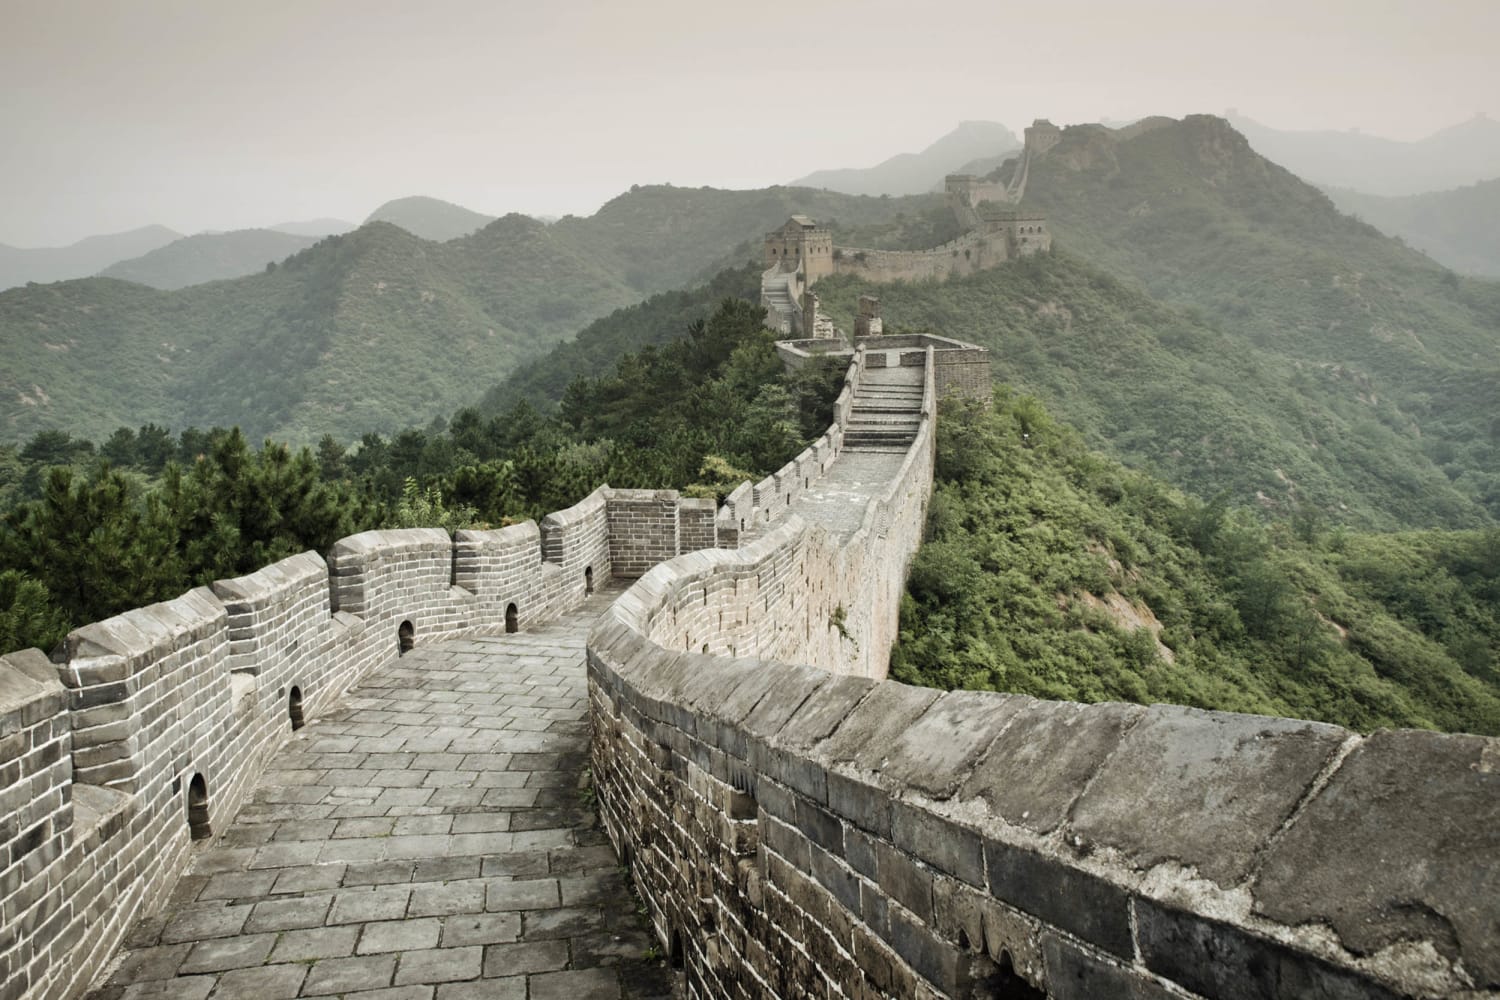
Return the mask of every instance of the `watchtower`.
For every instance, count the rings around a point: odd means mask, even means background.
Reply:
[[[765,240],[765,260],[767,267],[778,267],[784,271],[802,271],[806,285],[810,286],[820,278],[834,273],[833,247],[831,231],[804,215],[792,215],[782,227],[767,234]]]

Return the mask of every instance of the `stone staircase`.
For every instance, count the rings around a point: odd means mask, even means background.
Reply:
[[[914,440],[920,425],[924,375],[923,367],[866,367],[854,397],[849,421],[844,434],[844,448],[851,451],[904,453]]]
[[[800,309],[792,296],[788,283],[789,274],[776,267],[769,270],[763,274],[761,290],[761,305],[767,309],[767,326],[786,336],[798,336],[797,325]]]

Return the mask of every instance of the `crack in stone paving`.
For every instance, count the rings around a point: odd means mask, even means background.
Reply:
[[[350,1000],[648,1000],[678,996],[675,975],[646,954],[655,944],[585,792],[589,728],[584,646],[589,628],[624,587],[597,592],[580,608],[535,631],[420,645],[349,692],[339,710],[302,728],[276,754],[229,830],[195,856],[164,913],[142,919],[129,931],[106,982],[86,1000],[218,1000],[341,997]]]

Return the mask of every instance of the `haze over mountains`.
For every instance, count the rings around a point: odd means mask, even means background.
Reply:
[[[1223,120],[1199,115],[1183,121],[1152,119],[1117,132],[1098,126],[1071,126],[1056,149],[1034,162],[1026,203],[1047,210],[1057,253],[945,284],[870,285],[842,277],[817,285],[825,307],[849,330],[860,293],[880,296],[888,329],[934,329],[991,347],[997,377],[1034,394],[1089,437],[1091,443],[1201,496],[1287,513],[1305,506],[1334,520],[1372,527],[1484,524],[1500,516],[1500,450],[1493,420],[1500,407],[1500,283],[1463,280],[1358,220],[1340,214],[1322,193],[1261,156]],[[598,322],[548,357],[526,365],[487,398],[487,412],[501,412],[519,399],[556,398],[574,374],[598,374],[615,354],[667,337],[694,305],[680,296],[664,296]],[[709,307],[722,288],[699,295],[697,309]]]
[[[753,192],[660,187],[640,187],[610,201],[590,218],[565,218],[550,225],[513,213],[467,236],[437,244],[382,221],[319,242],[269,269],[261,262],[249,276],[166,292],[106,277],[0,291],[0,440],[22,441],[47,428],[100,439],[119,426],[155,422],[169,427],[239,425],[250,435],[309,442],[326,433],[350,442],[365,433],[422,425],[476,399],[517,365],[606,313],[658,291],[693,284],[745,255],[759,256],[759,239],[771,221],[805,210],[849,228],[942,211],[940,198],[878,199],[784,188]]]
[[[1022,142],[1005,125],[987,121],[966,121],[918,153],[900,153],[870,167],[819,170],[791,182],[792,186],[820,188],[852,194],[871,195],[907,195],[924,193],[940,189],[945,175],[995,161],[1018,150]]]
[[[423,239],[442,242],[470,234],[494,221],[494,216],[486,215],[440,199],[423,196],[412,196],[385,202],[365,219],[366,223],[380,221],[392,223]]]
[[[115,234],[92,236],[65,247],[49,248],[18,248],[0,244],[0,289],[32,282],[50,282],[89,275],[117,262],[142,255],[182,238],[180,234],[162,226],[153,225]]]
[[[1500,177],[1500,123],[1482,114],[1458,124],[1444,128],[1418,141],[1405,142],[1352,131],[1288,131],[1266,127],[1231,110],[1224,116],[1258,152],[1313,184],[1385,196],[1411,195],[1445,190]]]
[[[1500,411],[1496,285],[1461,281],[1412,250],[1339,213],[1324,195],[1265,158],[1222,120],[1199,115],[1183,121],[1149,119],[1117,132],[1098,126],[1072,126],[1031,177],[1026,204],[1048,211],[1060,254],[1043,269],[1008,268],[949,286],[878,286],[891,325],[927,326],[992,345],[1003,377],[1033,391],[1100,445],[1191,488],[1284,506],[1307,502],[1367,525],[1477,523],[1500,511],[1500,472],[1488,414]],[[828,222],[846,244],[916,248],[942,243],[953,225],[939,194],[876,198],[794,188],[734,191],[664,186],[634,187],[589,216],[546,224],[515,214],[441,243],[379,221],[307,248],[273,269],[258,259],[250,276],[163,293],[100,278],[0,293],[0,343],[9,364],[0,378],[0,428],[10,441],[53,427],[97,438],[122,425],[240,424],[250,433],[307,441],[419,425],[476,399],[529,359],[526,391],[491,393],[491,402],[560,392],[573,371],[599,372],[613,352],[673,334],[697,299],[680,297],[609,320],[552,363],[541,355],[592,321],[654,293],[695,285],[726,266],[759,258],[759,235],[794,211]],[[435,199],[411,197],[376,210],[442,237],[486,217]],[[832,310],[851,312],[855,285],[835,280],[820,290]],[[753,277],[742,275],[718,288],[753,292]],[[922,168],[939,178],[954,167],[931,161]]]
[[[320,237],[295,235],[270,229],[256,229],[224,233],[202,234],[181,238],[141,256],[115,263],[99,272],[99,276],[134,282],[165,290],[171,290],[211,281],[238,277],[265,268],[316,242]]]
[[[165,290],[252,274],[324,238],[352,231],[357,225],[340,219],[320,218],[280,223],[261,228],[183,235],[163,226],[150,226],[124,233],[91,237],[65,248],[17,248],[0,245],[0,290],[33,282],[43,283],[97,275],[130,281]],[[413,196],[388,201],[370,213],[365,222],[388,221],[423,239],[442,242],[473,233],[496,218],[436,198]]]
[[[1384,232],[1398,236],[1444,265],[1462,273],[1500,278],[1500,177],[1451,190],[1404,196],[1379,196],[1342,188],[1324,188],[1340,211],[1364,220]]]

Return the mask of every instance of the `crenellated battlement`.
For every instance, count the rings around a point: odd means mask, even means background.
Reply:
[[[1163,706],[1062,704],[991,692],[935,692],[883,679],[907,559],[917,546],[931,473],[932,347],[928,347],[925,416],[903,464],[842,500],[866,505],[855,531],[830,530],[798,495],[743,549],[686,554],[651,570],[613,606],[589,639],[594,769],[602,819],[646,904],[664,947],[685,969],[689,997],[795,997],[815,982],[827,997],[1273,998],[1277,997],[1491,997],[1500,984],[1500,740],[1422,732],[1382,732],[1366,737],[1326,724]],[[880,352],[862,351],[853,364],[859,378]]]
[[[298,725],[335,709],[351,686],[419,643],[528,628],[577,606],[621,564],[654,564],[679,553],[679,544],[714,546],[718,540],[712,503],[649,491],[655,517],[646,525],[636,519],[641,493],[601,488],[575,506],[542,519],[493,531],[396,530],[366,532],[337,541],[326,560],[312,552],[75,630],[55,663],[34,649],[0,657],[0,985],[3,1000],[77,997],[96,977],[134,919],[161,909],[199,842],[226,828],[273,753]]]

